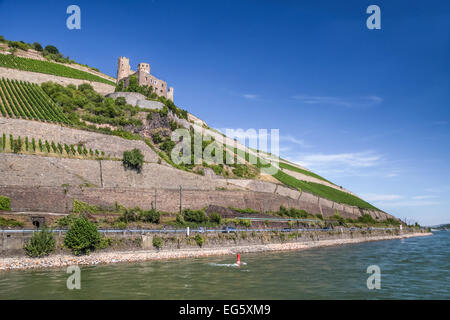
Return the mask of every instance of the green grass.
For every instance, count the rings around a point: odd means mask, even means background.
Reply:
[[[114,86],[117,85],[113,82],[103,78],[81,70],[75,69],[62,65],[53,62],[36,60],[26,58],[18,57],[11,55],[0,55],[0,67],[9,68],[41,73],[48,74],[70,78],[79,79],[103,83]]]
[[[312,172],[296,167],[289,164],[283,163],[284,162],[279,162],[279,167],[283,169],[285,169],[296,172],[312,177],[316,178],[329,183],[333,183],[318,175]]]
[[[365,201],[355,196],[350,194],[321,184],[297,180],[297,179],[285,173],[278,169],[278,172],[272,176],[284,184],[294,188],[299,189],[330,200],[339,203],[341,203],[359,207],[359,208],[370,209],[378,209]]]
[[[30,120],[34,120],[59,123],[70,124],[70,122],[63,113],[62,109],[53,102],[43,91],[38,85],[20,81],[1,78],[0,83],[0,112],[3,117],[20,118]]]

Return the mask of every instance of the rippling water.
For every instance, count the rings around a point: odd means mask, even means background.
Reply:
[[[291,252],[247,254],[240,258],[247,263],[239,267],[234,264],[234,256],[214,257],[184,260],[159,261],[130,264],[121,264],[81,267],[81,290],[67,290],[66,283],[68,276],[65,269],[57,269],[41,271],[12,271],[0,273],[0,299],[450,299],[450,232],[435,232],[433,236],[363,243]],[[369,265],[378,265],[381,270],[381,290],[368,290],[366,282],[369,275],[366,271]]]

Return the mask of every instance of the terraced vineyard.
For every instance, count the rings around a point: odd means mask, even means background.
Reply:
[[[28,119],[29,120],[33,120],[69,124],[71,123],[63,113],[60,107],[55,104],[38,85],[26,82],[1,78],[0,83],[0,112],[3,117]]]
[[[6,55],[0,54],[0,67],[16,69],[33,72],[48,74],[70,78],[79,79],[103,83],[115,86],[115,83],[103,78],[84,71],[72,68],[59,64],[47,61],[43,61],[13,56],[14,55]]]

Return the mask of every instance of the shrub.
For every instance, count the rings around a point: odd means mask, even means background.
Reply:
[[[41,44],[37,42],[34,42],[33,44],[33,48],[37,51],[42,52],[43,50],[43,48]]]
[[[194,238],[194,239],[199,247],[202,247],[205,242],[205,237],[204,239],[201,235],[197,234]]]
[[[176,217],[176,222],[182,225],[186,224],[185,223],[183,216],[181,214],[177,214]]]
[[[152,139],[155,144],[158,144],[162,142],[162,137],[158,134],[160,133],[155,133],[152,135]],[[148,114],[151,115],[151,114],[152,113]]]
[[[100,242],[98,246],[98,249],[105,249],[110,246],[111,246],[112,242],[112,239],[107,237],[102,237],[100,240]]]
[[[22,141],[20,137],[19,138],[15,140],[13,138],[12,143],[12,151],[15,153],[19,153],[22,149]]]
[[[59,54],[59,50],[54,46],[50,45],[48,45],[45,47],[45,51],[46,51],[51,54]]]
[[[130,151],[125,151],[123,154],[123,163],[124,167],[128,169],[135,170],[139,173],[141,172],[144,160],[144,156],[140,150],[135,148],[136,149],[134,149]]]
[[[239,219],[239,225],[241,225],[248,228],[249,227],[251,227],[251,221],[247,219]]]
[[[24,244],[24,249],[26,254],[31,257],[41,257],[47,255],[54,250],[55,246],[55,242],[53,234],[50,230],[44,228],[41,230],[33,233],[32,238]]]
[[[23,227],[24,225],[24,223],[13,219],[6,219],[2,217],[0,217],[0,227]]]
[[[160,221],[160,212],[157,211],[153,209],[151,210],[142,212],[140,219],[145,222],[155,223],[159,223]]]
[[[57,220],[57,225],[60,227],[68,227],[72,225],[77,218],[77,216],[73,214],[69,214],[68,216],[65,216]]]
[[[9,198],[5,196],[0,196],[0,211],[9,211],[11,210],[10,205],[10,198]]]
[[[198,223],[202,223],[207,222],[207,217],[204,211],[202,210],[194,210],[186,209],[183,211],[183,215],[184,221]]]
[[[124,208],[124,210],[122,209],[121,211],[123,212],[121,218],[120,216],[120,221],[122,221],[126,223],[138,221],[139,219],[143,214],[144,213],[143,210],[138,207],[134,207],[136,208],[128,209]]]
[[[376,224],[377,222],[373,217],[368,214],[364,214],[361,216],[357,218],[358,222],[368,224]]]
[[[71,210],[75,213],[79,213],[83,214],[88,213],[94,213],[99,210],[98,209],[96,206],[92,206],[87,203],[80,201],[75,198],[74,197],[73,204],[73,210]]]
[[[157,236],[156,236],[154,237],[153,238],[152,243],[155,248],[159,250],[160,249],[162,248],[163,243],[162,238],[161,238]]]
[[[27,136],[25,139],[25,150],[28,151],[29,149],[29,141]]]
[[[91,250],[95,250],[99,246],[101,237],[98,231],[96,226],[83,217],[78,217],[80,218],[76,218],[66,235],[64,241],[65,246],[73,251],[72,252],[76,255],[84,254],[89,254]]]
[[[321,214],[317,214],[315,215],[318,219],[323,220],[323,215]]]
[[[209,219],[212,223],[221,224],[222,220],[220,215],[221,214],[213,212],[215,213],[211,213]]]

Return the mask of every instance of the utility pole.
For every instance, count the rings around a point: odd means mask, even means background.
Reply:
[[[180,205],[179,212],[181,215],[182,209],[182,187],[180,184],[179,189]]]

